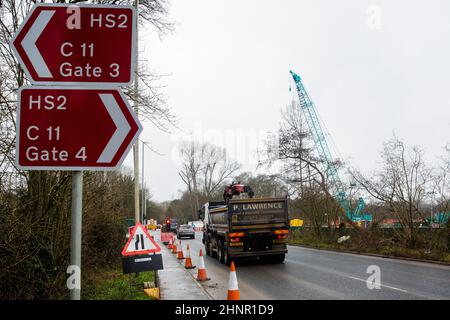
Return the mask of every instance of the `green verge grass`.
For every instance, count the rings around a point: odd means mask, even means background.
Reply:
[[[91,300],[147,300],[151,298],[146,295],[143,290],[143,282],[149,282],[154,283],[154,271],[143,272],[138,274],[131,274],[123,275],[121,266],[115,266],[115,267],[103,270],[98,270],[85,275],[82,285],[82,299]]]
[[[363,254],[365,253],[382,255],[386,256],[402,258],[409,258],[442,262],[446,263],[450,263],[450,252],[441,250],[431,249],[433,250],[421,249],[412,249],[401,246],[386,246],[380,245],[376,247],[361,246],[357,243],[352,241],[352,238],[341,244],[337,243],[337,239],[328,239],[330,238],[319,239],[311,233],[302,234],[294,231],[289,234],[288,243],[290,245],[296,245],[328,250],[334,250],[344,252]]]

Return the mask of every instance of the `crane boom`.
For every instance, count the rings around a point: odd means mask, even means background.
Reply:
[[[353,212],[350,207],[350,203],[346,194],[346,189],[339,176],[336,164],[332,156],[318,117],[315,108],[314,104],[310,98],[303,84],[300,76],[292,71],[289,72],[291,74],[295,83],[300,105],[302,109],[306,119],[308,127],[310,130],[320,158],[324,165],[325,174],[331,183],[330,184],[335,197],[340,206],[341,206],[350,220],[360,220],[359,217],[365,205],[363,199],[359,198],[358,204],[356,210]]]

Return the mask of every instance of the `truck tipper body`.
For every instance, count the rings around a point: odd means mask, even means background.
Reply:
[[[289,223],[287,198],[252,198],[250,199],[232,199],[227,202],[208,202],[200,209],[200,217],[204,222],[203,241],[206,253],[214,257],[218,257],[219,261],[228,265],[233,260],[240,257],[263,256],[274,262],[283,262],[287,251],[287,238],[289,230]]]

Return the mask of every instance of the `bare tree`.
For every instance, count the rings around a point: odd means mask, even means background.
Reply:
[[[441,158],[441,164],[435,171],[431,193],[433,194],[432,200],[436,201],[436,212],[444,214],[450,212],[450,143],[444,147],[444,154]],[[433,207],[434,203],[431,204]]]
[[[180,177],[186,185],[191,196],[193,216],[200,206],[200,198],[210,198],[211,196],[223,182],[226,179],[232,176],[241,166],[235,161],[229,159],[227,155],[226,150],[208,143],[184,142],[180,148],[180,153],[183,161],[182,168],[179,173]]]
[[[182,168],[179,173],[180,177],[186,185],[188,189],[190,199],[191,211],[193,215],[199,208],[199,196],[198,192],[199,188],[199,178],[201,170],[202,165],[202,161],[199,149],[201,149],[201,146],[193,142],[189,143],[183,143],[180,148],[180,153],[183,161]]]
[[[381,153],[382,161],[382,168],[376,172],[371,178],[367,178],[359,172],[355,171],[354,177],[372,197],[386,206],[392,213],[396,215],[404,229],[404,236],[408,246],[413,247],[417,245],[418,236],[417,231],[419,222],[423,220],[421,209],[421,205],[427,194],[427,189],[430,185],[431,179],[431,170],[425,163],[423,157],[423,151],[417,146],[411,147],[407,147],[396,136],[384,143],[384,147]]]
[[[330,191],[330,184],[325,170],[323,168],[327,165],[317,156],[312,138],[298,104],[292,101],[292,104],[286,107],[282,112],[282,120],[278,131],[278,135],[273,136],[266,142],[266,150],[262,154],[259,164],[260,167],[269,166],[274,166],[280,162],[280,178],[286,183],[291,197],[303,199],[300,204],[301,205],[306,218],[315,229],[318,236],[320,236],[320,228],[325,221],[329,221],[328,216],[335,212],[336,208],[334,196]],[[346,217],[344,212],[340,209],[340,214]]]

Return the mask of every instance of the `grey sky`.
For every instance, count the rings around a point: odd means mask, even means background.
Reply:
[[[230,149],[230,153],[250,171],[254,170],[254,154],[256,142],[262,142],[265,132],[277,130],[280,119],[280,111],[291,99],[289,69],[300,74],[341,156],[352,166],[367,172],[376,167],[383,141],[391,137],[393,132],[406,142],[423,146],[430,161],[442,153],[441,147],[450,141],[450,94],[448,77],[450,73],[450,2],[446,0],[421,1],[401,0],[378,1],[352,0],[331,1],[317,0],[312,1],[288,0],[279,1],[247,0],[171,0],[170,17],[176,23],[174,33],[166,36],[161,40],[151,31],[141,32],[141,47],[146,48],[142,57],[148,61],[153,71],[162,74],[172,74],[163,81],[170,108],[179,119],[179,126],[185,131],[172,135],[160,132],[149,123],[143,123],[144,129],[141,139],[151,142],[164,157],[146,151],[145,178],[154,198],[160,201],[174,198],[184,186],[178,176],[179,167],[175,158],[178,141],[187,138],[189,132]],[[237,131],[246,138],[240,141],[236,136]],[[131,152],[125,163],[131,166]]]

